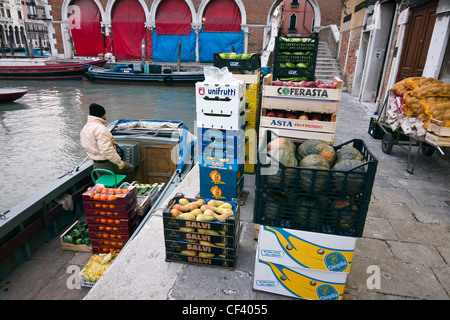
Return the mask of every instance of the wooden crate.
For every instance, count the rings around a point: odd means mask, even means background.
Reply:
[[[63,237],[76,225],[80,223],[80,221],[77,221],[71,225],[60,237],[61,248],[64,250],[77,251],[88,252],[92,252],[92,246],[88,246],[83,244],[79,244],[65,243],[63,241]]]
[[[269,85],[273,79],[273,74],[269,74],[263,79],[262,100],[262,108],[269,109],[276,109],[290,111],[297,111],[312,112],[334,114],[338,112],[342,89],[343,81],[335,76],[334,80],[338,83],[336,89],[318,88],[291,87],[281,86],[275,86]]]
[[[233,74],[233,78],[244,81],[247,84],[259,84],[260,82],[260,73],[261,75],[260,69],[256,69],[258,70],[254,70],[252,74],[234,73]]]
[[[430,143],[437,146],[450,146],[450,127],[445,127],[445,122],[443,121],[437,120],[435,119],[431,119],[429,123],[427,128],[427,132],[425,140]]]

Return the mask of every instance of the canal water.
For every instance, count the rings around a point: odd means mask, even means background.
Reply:
[[[0,148],[1,152],[0,169],[0,213],[4,212],[55,179],[77,167],[84,159],[86,155],[81,145],[79,134],[86,122],[90,103],[97,103],[103,105],[107,112],[107,124],[117,119],[145,119],[182,120],[194,135],[195,107],[195,87],[144,86],[138,85],[98,84],[80,80],[50,81],[15,81],[0,81],[0,88],[12,87],[29,89],[29,93],[14,102],[0,104]]]

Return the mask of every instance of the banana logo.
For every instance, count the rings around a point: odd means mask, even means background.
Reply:
[[[353,257],[353,250],[337,250],[333,248],[328,248],[308,242],[293,235],[284,229],[280,228],[273,228],[268,226],[264,226],[265,230],[274,233],[279,243],[287,255],[301,266],[305,268],[333,271],[336,272],[348,272],[351,266],[351,262]]]
[[[312,300],[341,300],[345,286],[345,283],[325,282],[319,280],[305,275],[299,272],[282,265],[271,263],[266,261],[260,260],[260,262],[268,265],[275,276],[283,287],[292,294],[300,298]]]

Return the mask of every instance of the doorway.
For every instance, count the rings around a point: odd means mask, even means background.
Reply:
[[[434,27],[436,16],[436,12],[438,1],[435,1],[430,3],[411,9],[409,20],[404,42],[404,47],[401,55],[399,69],[397,76],[396,82],[409,77],[422,76]]]

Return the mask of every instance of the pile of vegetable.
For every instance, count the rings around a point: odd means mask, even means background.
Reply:
[[[450,84],[443,83],[442,81],[429,77],[410,77],[396,83],[391,90],[401,102],[401,111],[406,115],[410,117],[415,117],[424,123],[424,128],[427,128],[431,118],[441,121],[444,121],[446,127],[450,127]]]
[[[313,43],[316,41],[313,39],[305,37],[301,38],[297,38],[293,37],[293,38],[280,37],[280,40],[286,42],[294,42],[309,43]]]
[[[77,244],[75,245],[83,244],[89,246],[91,245],[91,240],[90,240],[88,227],[86,222],[80,222],[70,229],[63,237],[63,242],[66,243]]]
[[[95,254],[91,256],[88,263],[85,268],[81,271],[81,275],[89,282],[95,282],[99,280],[109,267],[117,256],[117,252],[111,252],[107,254]]]
[[[246,54],[238,54],[234,52],[229,52],[231,53],[219,53],[219,56],[223,59],[243,60],[249,60],[253,55],[252,53]]]

